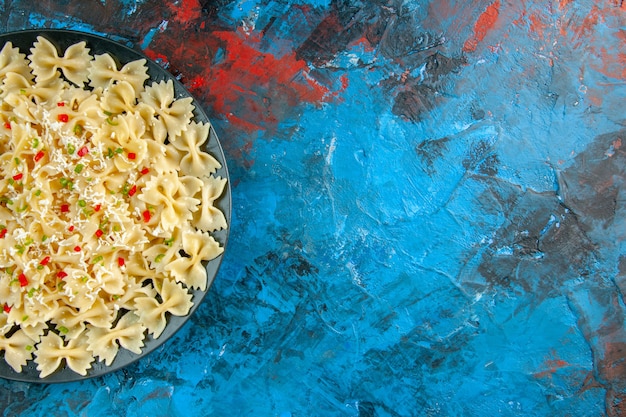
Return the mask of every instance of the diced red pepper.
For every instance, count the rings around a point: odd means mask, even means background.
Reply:
[[[63,122],[65,123],[69,121],[69,116],[66,114],[59,114],[58,117],[58,121]]]
[[[70,225],[68,229],[70,232],[74,231],[75,227],[72,225]]]
[[[62,204],[60,209],[61,209],[62,214],[63,213],[65,213],[69,212],[69,204]]]
[[[0,238],[4,238],[6,235],[8,230],[6,229],[8,228],[2,228],[4,229],[0,230]]]
[[[10,307],[9,305],[5,303],[3,307],[3,311],[7,313],[7,314],[10,313],[11,309],[11,305]]]
[[[18,181],[22,179],[23,178],[23,174],[21,173],[19,173],[15,175],[12,178],[13,180]]]
[[[28,280],[25,274],[23,273],[22,273],[18,276],[18,280],[19,282],[21,287],[24,287],[28,285]]]
[[[101,209],[101,204],[98,204],[94,206],[94,210],[97,212],[99,212]]]
[[[58,102],[57,105],[59,107],[64,107],[65,105],[65,103],[63,102]]]
[[[69,275],[64,271],[60,271],[57,273],[57,277],[60,279],[63,279]]]
[[[44,266],[48,264],[51,258],[49,257],[51,256],[47,256],[45,257],[40,261],[40,265],[43,265]]]
[[[138,186],[134,185],[129,189],[128,194],[128,195],[132,197],[136,192],[137,191],[137,187]]]
[[[44,156],[45,155],[44,151],[41,150],[35,155],[34,160],[36,162],[40,161]]]
[[[5,122],[4,125],[5,128],[10,129],[11,129],[11,126],[10,122]]]
[[[75,252],[79,252],[81,251],[81,247],[79,246],[75,246],[74,249]]]
[[[83,146],[78,150],[77,155],[80,157],[82,157],[88,154],[89,153],[89,149],[85,146]]]
[[[124,267],[125,261],[123,257],[118,257],[118,266],[122,267],[123,265]]]
[[[149,222],[151,218],[151,214],[149,210],[144,210],[142,214],[143,220],[146,224],[147,223]]]
[[[95,236],[98,238],[99,238],[103,235],[103,231],[100,229],[99,229],[95,232]]]
[[[142,175],[145,175],[149,173],[149,168],[147,167],[145,167],[140,171]]]
[[[131,160],[135,160],[136,158],[136,153],[130,152],[128,154],[128,159]]]

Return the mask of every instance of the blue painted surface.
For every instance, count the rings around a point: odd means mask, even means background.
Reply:
[[[157,352],[122,371],[84,382],[48,386],[0,380],[0,408],[5,416],[83,415],[169,416],[210,415],[317,416],[617,416],[626,414],[626,332],[624,328],[626,273],[624,179],[626,131],[624,127],[626,6],[619,1],[501,2],[497,1],[369,2],[242,1],[213,3],[192,0],[173,2],[104,1],[98,20],[83,1],[33,6],[21,1],[0,3],[4,31],[43,26],[70,27],[110,35],[164,61],[207,106],[229,159],[234,207],[227,257],[207,298],[188,324]],[[221,76],[233,83],[226,91],[211,82]],[[278,82],[283,72],[294,70],[288,84]],[[241,62],[253,55],[248,68]]]

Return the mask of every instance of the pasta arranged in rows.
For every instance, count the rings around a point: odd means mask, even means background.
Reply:
[[[209,284],[204,263],[219,256],[224,250],[211,233],[228,227],[224,214],[214,203],[224,192],[227,180],[214,174],[222,165],[202,148],[209,136],[210,125],[193,121],[192,98],[176,98],[172,81],[150,83],[145,60],[132,61],[119,68],[109,54],[92,56],[85,42],[73,44],[60,54],[54,44],[39,36],[27,56],[9,42],[0,50],[0,309],[0,352],[17,373],[33,359],[42,379],[55,371],[63,363],[79,375],[85,375],[96,359],[110,366],[121,348],[140,354],[147,334],[157,339],[164,330],[169,315],[186,316],[193,305],[191,290],[205,290]]]

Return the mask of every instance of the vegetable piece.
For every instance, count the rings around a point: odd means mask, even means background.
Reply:
[[[69,120],[69,116],[67,114],[61,113],[63,114],[59,114],[57,118],[59,122],[67,123]]]
[[[89,148],[88,150],[87,146],[83,146],[78,150],[77,154],[78,156],[83,157],[89,153]]]
[[[19,277],[18,275],[18,280],[20,284],[21,287],[24,287],[28,285],[28,280],[25,274],[24,273],[20,273]]]

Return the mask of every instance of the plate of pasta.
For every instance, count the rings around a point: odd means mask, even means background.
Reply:
[[[121,369],[153,351],[176,333],[200,305],[219,269],[227,242],[231,212],[231,191],[224,155],[218,138],[203,108],[173,75],[137,51],[103,37],[81,32],[51,29],[0,34],[0,377],[29,382],[65,382],[93,377]]]

